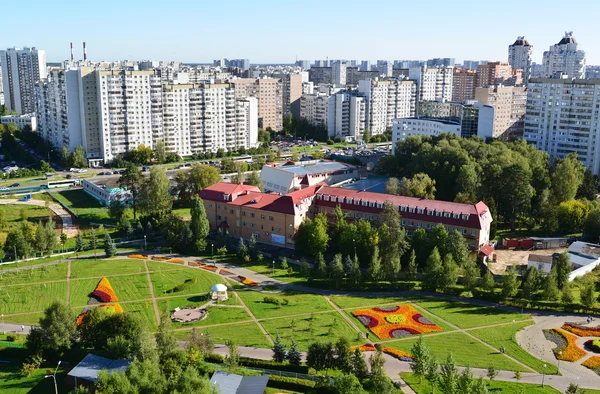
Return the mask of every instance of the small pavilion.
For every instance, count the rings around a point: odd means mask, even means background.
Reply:
[[[212,300],[223,301],[228,299],[227,291],[227,287],[223,284],[215,284],[211,289],[211,298]]]

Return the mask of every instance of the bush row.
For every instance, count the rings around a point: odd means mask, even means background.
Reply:
[[[306,392],[311,389],[314,389],[315,385],[315,382],[309,380],[294,378],[271,375],[267,386],[270,387],[275,388],[283,390],[287,390],[299,392]]]
[[[309,374],[309,367],[304,365],[293,365],[286,363],[281,363],[271,360],[262,360],[242,357],[240,360],[240,365],[252,368],[269,369],[289,372],[305,374]]]

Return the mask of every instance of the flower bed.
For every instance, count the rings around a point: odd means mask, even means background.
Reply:
[[[212,272],[216,272],[218,269],[218,267],[204,264],[196,261],[191,261],[190,260],[189,265],[201,268]]]
[[[231,276],[235,275],[234,273],[225,269],[221,269],[220,274],[226,276]]]
[[[95,290],[93,291],[92,296],[102,302],[117,302],[118,299],[110,283],[106,277],[103,277],[100,281]]]
[[[553,351],[556,358],[560,360],[574,362],[578,360],[588,353],[578,347],[576,343],[577,337],[573,335],[558,329],[551,329],[549,330],[544,330],[544,334],[547,339],[555,343],[557,346]]]
[[[127,256],[129,257],[127,258],[142,259],[148,259],[148,256],[143,254],[131,254]]]
[[[571,323],[567,322],[561,328],[566,331],[568,331],[581,337],[592,336],[596,336],[600,337],[600,326],[592,327],[588,327],[580,325],[575,323]]]
[[[178,258],[175,258],[167,260],[167,262],[174,263],[185,263],[185,260]]]
[[[600,356],[593,356],[588,359],[582,363],[582,365],[592,370],[598,374],[600,375]]]
[[[248,278],[241,276],[239,276],[240,279],[242,284],[252,287],[257,287],[258,285],[258,283]]]
[[[382,351],[402,361],[406,361],[410,362],[414,360],[413,359],[411,354],[391,347],[383,347]],[[358,346],[353,346],[350,348],[354,351],[357,347],[361,352],[371,351],[375,351],[376,349],[374,345],[370,344],[365,344]]]
[[[441,328],[422,315],[410,305],[402,305],[390,307],[356,310],[351,313],[360,320],[362,324],[368,328],[380,339],[387,339],[396,338],[432,332],[441,331]]]
[[[98,308],[106,308],[107,310],[110,314],[119,313],[123,313],[124,311],[120,304],[103,304],[98,306]],[[88,311],[89,310],[85,310],[77,317],[76,324],[78,326],[80,326],[83,322],[83,320],[86,315]]]
[[[594,352],[599,353],[600,353],[600,338],[597,339],[589,340],[585,342],[585,347]]]
[[[153,256],[151,259],[154,261],[167,261],[168,259],[169,258],[157,256]]]

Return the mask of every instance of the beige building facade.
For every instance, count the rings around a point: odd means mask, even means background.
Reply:
[[[494,115],[493,138],[497,138],[505,140],[523,137],[524,127],[524,120],[527,103],[527,90],[525,87],[505,86],[498,86],[483,88],[476,88],[475,99],[484,104],[494,107]]]

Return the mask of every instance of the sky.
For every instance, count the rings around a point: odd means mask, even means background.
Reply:
[[[600,64],[600,32],[597,23],[584,15],[600,15],[600,0],[586,0],[579,4],[579,11],[565,5],[564,0],[504,0],[500,1],[396,0],[357,1],[353,0],[225,0],[127,1],[7,0],[2,7],[2,33],[0,37],[0,48],[34,46],[45,50],[49,62],[69,59],[69,43],[73,42],[76,60],[82,58],[82,42],[87,41],[88,59],[96,61],[135,60],[160,60],[193,63],[209,63],[216,59],[248,58],[253,63],[292,63],[297,59],[313,60],[318,59],[378,60],[424,60],[436,57],[455,57],[458,63],[464,60],[507,60],[507,46],[513,43],[517,36],[524,35],[534,47],[534,61],[541,62],[543,51],[560,40],[566,31],[574,31],[575,37],[587,54],[587,65]]]

